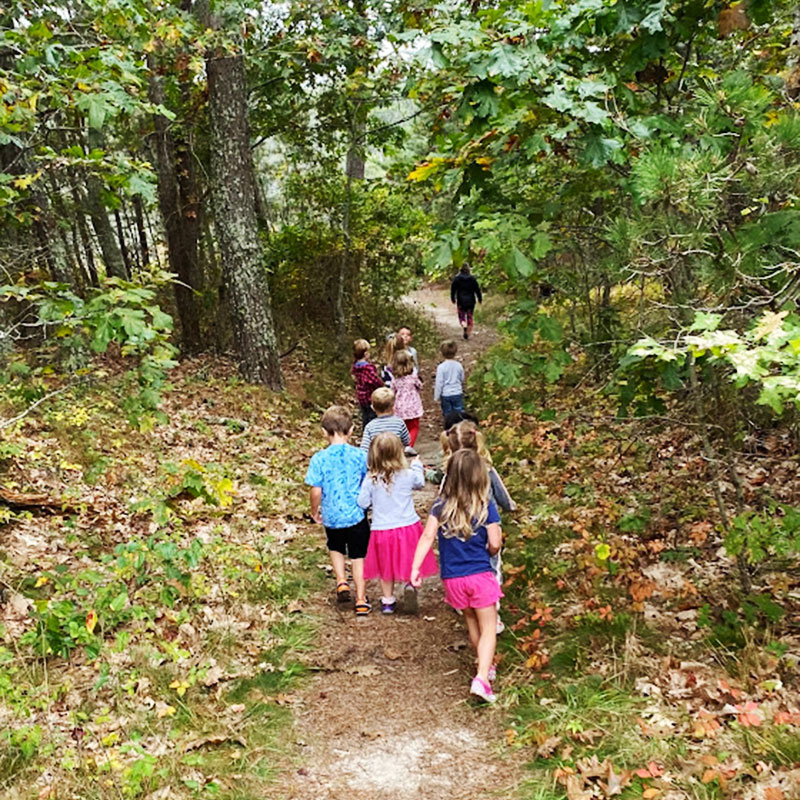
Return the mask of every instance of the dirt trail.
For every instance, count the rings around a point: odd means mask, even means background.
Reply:
[[[439,578],[431,578],[421,590],[419,615],[382,617],[378,609],[370,617],[356,619],[350,606],[339,609],[330,593],[315,599],[323,622],[310,664],[318,673],[307,686],[296,709],[294,736],[297,744],[297,764],[281,782],[277,797],[295,800],[330,800],[352,795],[378,800],[453,800],[511,796],[518,781],[521,766],[501,751],[503,711],[498,708],[476,707],[466,697],[474,663],[462,620],[443,603]],[[459,338],[459,354],[467,369],[495,337],[495,332],[477,327],[472,339],[464,342],[446,290],[429,288],[413,293],[408,302],[432,316],[444,337]],[[423,360],[425,415],[417,446],[426,464],[437,462],[441,412],[433,401],[433,381],[438,358]],[[418,509],[423,519],[434,496],[432,487],[419,493]],[[374,601],[381,595],[376,584],[368,588]]]

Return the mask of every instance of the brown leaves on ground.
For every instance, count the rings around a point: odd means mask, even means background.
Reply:
[[[569,800],[592,800],[592,798],[609,798],[621,794],[624,788],[630,783],[632,773],[627,770],[616,771],[611,761],[607,758],[601,762],[595,754],[589,757],[576,760],[576,768],[565,766],[557,768],[553,773],[554,777],[565,789]]]

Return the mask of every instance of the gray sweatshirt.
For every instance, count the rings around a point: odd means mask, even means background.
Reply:
[[[434,394],[434,398],[437,402],[444,396],[448,397],[463,394],[464,372],[463,365],[454,359],[447,359],[438,365],[436,374]]]

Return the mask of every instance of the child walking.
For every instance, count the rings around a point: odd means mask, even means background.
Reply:
[[[453,340],[447,340],[440,346],[440,351],[444,359],[437,367],[434,394],[434,399],[441,403],[443,417],[454,411],[464,411],[463,398],[464,368],[455,358],[457,351],[457,343]]]
[[[494,503],[489,497],[490,485],[488,468],[475,450],[463,449],[454,453],[448,463],[443,488],[432,508],[416,550],[411,571],[411,584],[419,587],[421,580],[420,569],[438,533],[440,567],[446,602],[456,609],[462,610],[471,642],[477,653],[477,673],[471,682],[470,693],[492,703],[496,698],[491,685],[494,675],[493,662],[496,644],[496,603],[503,594],[491,568],[490,555],[499,551],[501,544],[500,518]]]
[[[470,449],[476,451],[481,457],[489,470],[491,499],[499,509],[508,512],[514,511],[517,507],[501,478],[492,464],[492,460],[485,443],[485,439],[475,423],[468,420],[464,420],[452,426],[441,435],[440,440],[443,454],[442,469],[446,472],[448,462],[454,453],[461,449]],[[491,566],[499,585],[503,584],[501,553],[499,551],[490,557]],[[504,625],[499,615],[500,605],[498,600],[497,634],[503,633]]]
[[[376,366],[369,361],[370,345],[366,339],[355,339],[353,346],[353,355],[354,359],[351,372],[355,381],[357,401],[361,411],[362,424],[364,428],[376,415],[371,406],[371,395],[375,389],[383,387],[384,383],[378,374]]]
[[[414,361],[408,350],[400,350],[395,354],[392,367],[393,373],[391,388],[395,394],[395,413],[405,422],[410,438],[410,446],[413,448],[419,432],[420,420],[423,414],[423,405],[420,393],[422,384],[414,365]]]
[[[395,414],[395,394],[390,388],[382,387],[374,391],[372,395],[372,407],[377,417],[367,424],[363,432],[360,448],[367,454],[372,440],[380,433],[392,433],[400,438],[404,446],[410,446],[410,438],[408,430],[403,420]]]
[[[372,530],[364,568],[365,580],[379,579],[381,587],[381,610],[383,614],[394,614],[397,607],[397,600],[394,594],[394,582],[405,582],[403,607],[406,613],[416,613],[418,606],[416,589],[409,583],[413,558],[423,527],[414,507],[412,491],[424,487],[425,480],[422,462],[417,457],[407,464],[400,439],[392,433],[381,433],[372,440],[368,457],[368,472],[361,485],[357,503],[363,510],[372,507]],[[437,574],[437,565],[433,553],[428,552],[418,568],[419,578]]]
[[[358,616],[367,616],[372,608],[367,596],[364,575],[364,562],[369,544],[370,530],[364,513],[357,501],[361,485],[367,469],[364,452],[348,443],[353,427],[350,410],[341,406],[331,406],[323,415],[321,423],[329,447],[314,454],[310,461],[305,480],[310,487],[311,514],[314,521],[324,525],[329,553],[337,583],[336,590],[338,602],[347,602],[351,599],[350,588],[345,575],[345,557],[349,556],[356,593],[355,612]]]

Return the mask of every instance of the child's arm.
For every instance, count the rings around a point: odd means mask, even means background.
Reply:
[[[488,544],[488,551],[490,555],[494,555],[500,551],[502,544],[502,533],[499,523],[491,523],[486,526],[487,530]]]
[[[400,433],[400,438],[403,445],[407,447],[410,446],[410,435],[407,427],[403,421],[403,427]]]
[[[321,509],[322,493],[321,487],[312,487],[310,489],[311,516],[316,523],[322,523]]]
[[[359,507],[365,510],[372,505],[372,490],[374,483],[368,474],[362,482],[357,500]]]
[[[412,489],[419,489],[424,487],[425,483],[425,475],[423,463],[418,456],[411,461],[410,466],[412,473]]]
[[[434,393],[434,400],[438,402],[440,400],[443,382],[443,374],[441,369],[437,367],[435,382]]]
[[[491,485],[492,495],[496,503],[502,510],[510,512],[516,510],[517,506],[513,500],[499,475],[495,469],[491,468],[489,472]]]
[[[436,516],[430,515],[427,520],[422,534],[417,545],[412,565],[410,583],[417,588],[421,585],[421,580],[419,572],[422,563],[425,557],[431,548],[438,529],[439,522]]]

